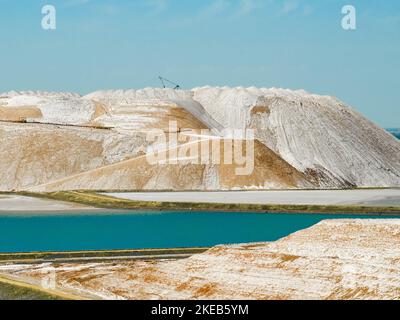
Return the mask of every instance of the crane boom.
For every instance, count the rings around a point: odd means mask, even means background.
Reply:
[[[181,89],[181,86],[180,85],[169,80],[160,76],[159,75],[159,80],[161,81],[163,88],[167,88],[166,82],[167,83],[168,83],[172,85],[173,85],[175,90]]]

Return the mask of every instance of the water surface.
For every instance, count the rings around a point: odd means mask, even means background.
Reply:
[[[391,128],[386,130],[390,131],[389,132],[399,139],[400,139],[400,128]]]
[[[199,212],[181,213],[174,212],[155,213],[134,212],[126,214],[80,215],[26,216],[0,216],[0,252],[62,251],[85,250],[100,250],[185,247],[210,246],[221,244],[273,241],[286,236],[296,231],[307,228],[325,219],[352,218],[376,218],[378,217],[350,215],[276,214]]]

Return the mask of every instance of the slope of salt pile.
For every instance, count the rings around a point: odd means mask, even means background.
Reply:
[[[215,119],[211,117],[201,104],[193,100],[193,94],[191,91],[181,90],[153,88],[144,88],[146,89],[134,90],[114,90],[96,91],[85,96],[82,98],[102,103],[109,109],[112,114],[123,110],[129,110],[133,113],[146,111],[149,112],[160,111],[160,109],[154,109],[154,107],[161,106],[179,107],[184,109],[203,123],[209,128],[218,133],[223,128]]]
[[[309,174],[319,181],[322,187],[355,186],[400,186],[400,143],[386,131],[380,128],[340,101],[333,97],[310,94],[302,90],[294,91],[282,89],[210,87],[194,88],[194,99],[200,103],[216,121],[220,122],[225,128],[254,129],[257,139],[274,151],[298,170]]]
[[[78,94],[70,93],[62,93],[35,91],[27,91],[5,93],[0,95],[0,106],[9,109],[9,111],[30,107],[31,108],[37,108],[41,114],[40,118],[31,119],[29,116],[25,119],[29,122],[52,123],[57,124],[82,125],[90,121],[95,111],[95,107],[94,103],[86,100],[82,100]]]

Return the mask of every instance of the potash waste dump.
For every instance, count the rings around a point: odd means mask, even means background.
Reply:
[[[400,187],[400,141],[334,97],[316,95],[305,92],[280,89],[209,87],[188,90],[157,89],[97,91],[85,96],[69,93],[25,92],[9,92],[0,95],[0,145],[2,160],[0,164],[0,191],[22,190],[48,191],[84,189],[107,190],[192,190],[309,189],[364,187]],[[151,150],[162,150],[166,152],[187,147],[191,137],[187,129],[197,132],[203,141],[216,141],[222,145],[234,129],[241,133],[250,128],[254,133],[254,170],[248,175],[236,175],[234,166],[223,163],[168,163],[155,165],[148,162],[146,155]],[[160,132],[170,133],[171,123],[175,121],[180,144],[176,145],[156,143],[147,139],[149,131],[156,129]],[[235,135],[235,139],[246,146],[246,136]]]

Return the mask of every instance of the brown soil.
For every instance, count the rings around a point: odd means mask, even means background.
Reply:
[[[23,107],[0,107],[0,120],[7,121],[23,122],[24,121],[29,118],[41,118],[42,114],[40,110],[36,107],[32,106],[27,106]]]

